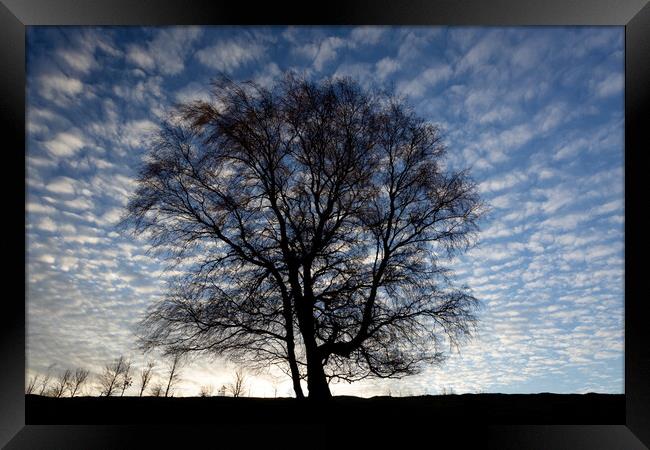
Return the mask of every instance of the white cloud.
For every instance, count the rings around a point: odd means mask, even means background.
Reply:
[[[58,194],[74,194],[75,192],[74,185],[75,187],[75,180],[68,177],[63,176],[53,179],[51,182],[47,184],[46,189],[51,192]]]
[[[472,71],[479,71],[484,70],[485,66],[495,54],[500,54],[503,50],[504,46],[501,35],[497,30],[488,34],[470,49],[465,54],[460,60],[457,67],[459,72]]]
[[[361,27],[357,27],[352,30],[349,37],[352,44],[356,44],[373,45],[378,43],[381,39],[384,34],[387,30],[387,27],[369,26],[363,26]]]
[[[546,220],[541,224],[543,228],[553,228],[563,230],[571,230],[576,228],[578,224],[579,224],[590,219],[590,217],[588,214],[580,213],[573,213],[554,217]]]
[[[121,217],[123,212],[123,208],[112,208],[103,214],[101,219],[104,224],[109,225],[113,225],[117,223]]]
[[[83,83],[78,79],[61,74],[55,74],[44,75],[40,77],[40,91],[44,98],[55,101],[60,102],[64,100],[69,99],[79,94],[83,91],[84,87]]]
[[[85,210],[92,209],[94,205],[91,201],[85,198],[81,197],[77,197],[72,200],[64,201],[63,203],[66,207],[71,208],[77,210]]]
[[[55,222],[50,218],[49,217],[45,217],[38,223],[37,227],[42,230],[50,232],[54,232],[57,231],[57,226]]]
[[[168,27],[157,30],[153,39],[143,46],[141,45],[133,45],[128,48],[126,57],[128,61],[143,69],[150,70],[156,68],[162,73],[168,75],[176,75],[183,71],[185,67],[185,60],[189,55],[192,50],[192,44],[198,39],[201,34],[200,27],[186,26],[179,27]]]
[[[26,206],[26,211],[27,209],[28,214],[51,214],[56,211],[55,210],[55,209],[47,205],[40,203],[29,202]]]
[[[98,49],[116,58],[121,56],[121,52],[116,48],[109,33],[95,29],[84,29],[77,33],[67,33],[66,40],[56,52],[56,54],[69,68],[82,74],[87,74],[100,66],[95,56],[95,54]]]
[[[599,82],[594,86],[595,92],[598,97],[607,97],[615,95],[622,93],[624,86],[624,78],[623,74],[619,73],[611,73],[604,79]]]
[[[438,66],[427,69],[415,78],[409,81],[403,81],[397,84],[397,89],[398,93],[414,97],[418,97],[422,95],[430,88],[435,86],[441,82],[449,79],[453,73],[451,69],[448,65],[438,65]]]
[[[512,187],[521,182],[527,179],[524,174],[514,173],[509,173],[504,175],[500,175],[482,182],[479,185],[479,189],[484,192],[493,192],[498,191]]]
[[[279,79],[283,76],[283,73],[279,67],[275,62],[269,62],[261,71],[257,72],[254,78],[257,83],[263,87],[269,88]]]
[[[43,262],[47,264],[54,264],[54,263],[56,260],[54,256],[47,254],[42,254],[36,259],[39,261]]]
[[[144,119],[127,122],[121,129],[121,141],[132,147],[137,147],[144,144],[159,128],[159,126],[153,122],[147,119]]]
[[[174,95],[176,102],[181,103],[186,103],[195,101],[199,100],[208,102],[211,99],[209,91],[206,84],[193,81],[175,93]]]
[[[313,42],[302,46],[296,49],[297,53],[312,59],[314,68],[319,71],[321,70],[326,63],[336,58],[339,49],[348,45],[347,41],[341,38],[333,36],[331,36],[317,42]]]
[[[566,123],[568,114],[566,104],[559,102],[561,103],[553,103],[547,106],[538,113],[533,120],[536,124],[540,132],[546,132],[551,130],[561,123]]]
[[[228,73],[231,73],[240,67],[250,62],[258,60],[263,56],[265,49],[261,44],[252,41],[236,40],[219,41],[214,45],[197,51],[195,56],[201,63],[211,68]]]
[[[84,52],[78,49],[65,48],[58,51],[58,55],[72,68],[83,73],[88,73],[96,63],[94,56],[91,52]]]
[[[76,131],[60,132],[52,139],[44,144],[46,148],[53,157],[69,157],[75,155],[77,151],[85,146],[84,137],[78,132]]]
[[[376,63],[376,70],[378,77],[382,80],[398,70],[400,64],[394,59],[389,57],[385,57]]]
[[[599,214],[608,214],[613,212],[618,211],[623,209],[623,200],[614,200],[601,205],[594,209],[594,213]]]
[[[126,59],[133,63],[139,67],[150,70],[154,68],[155,62],[154,57],[142,47],[137,45],[132,45],[127,51]]]

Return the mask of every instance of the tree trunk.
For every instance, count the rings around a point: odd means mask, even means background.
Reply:
[[[331,395],[325,374],[323,364],[323,360],[317,346],[314,334],[313,316],[309,309],[303,310],[298,313],[303,317],[299,317],[300,330],[303,337],[305,348],[307,363],[307,372],[308,398],[317,400],[330,399]]]
[[[288,356],[294,391],[297,399],[305,399],[300,382],[300,375],[298,367],[295,356],[295,345],[293,340],[293,336],[291,336],[291,339],[287,342]]]
[[[291,309],[291,305],[288,294],[283,289],[283,303],[284,309],[285,325],[287,336],[287,352],[291,375],[295,394],[297,399],[304,399],[304,395],[300,383],[300,374],[295,355],[295,348],[293,322],[293,314]]]
[[[309,392],[308,395],[309,399],[319,400],[323,400],[331,398],[331,394],[323,366],[322,360],[315,349],[312,351],[307,350],[307,362],[308,388]]]

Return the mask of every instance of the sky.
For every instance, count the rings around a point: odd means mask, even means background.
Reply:
[[[115,226],[135,185],[135,176],[159,123],[174,104],[208,97],[209,82],[221,71],[236,80],[254,80],[267,87],[289,69],[315,80],[333,76],[350,76],[367,88],[388,88],[405,99],[421,117],[442,127],[450,167],[468,167],[492,213],[482,222],[478,245],[450,263],[460,283],[466,283],[482,304],[476,338],[449,357],[445,365],[402,380],[370,380],[330,385],[334,395],[416,395],[446,392],[561,393],[624,393],[624,27],[210,27],[27,27],[26,269],[27,377],[79,366],[98,374],[104,365],[122,354],[132,359],[137,369],[156,355],[142,355],[134,345],[134,327],[148,306],[165,293],[166,264],[148,251],[147,242],[119,232]],[[235,365],[221,359],[204,357],[188,362],[175,395],[196,395],[203,384],[218,387],[232,381]],[[250,396],[292,396],[291,381],[271,373],[249,375]],[[163,363],[158,361],[157,374],[164,375]]]

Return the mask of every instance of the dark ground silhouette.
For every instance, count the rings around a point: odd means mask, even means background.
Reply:
[[[292,398],[177,397],[173,398],[147,397],[92,397],[56,398],[26,395],[26,424],[149,424],[172,423],[191,424],[214,423],[282,423],[339,422],[343,420],[351,423],[366,422],[436,423],[512,424],[625,424],[625,396],[621,394],[543,394],[474,394],[406,397],[374,397],[369,399],[345,396],[335,397],[324,403],[299,401]]]

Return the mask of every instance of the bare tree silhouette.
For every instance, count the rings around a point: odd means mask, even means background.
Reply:
[[[122,389],[123,376],[127,362],[122,355],[113,362],[106,365],[102,374],[101,373],[99,379],[100,391],[100,395],[106,396],[110,396]]]
[[[31,377],[30,378],[26,386],[25,393],[29,395],[35,393],[36,389],[36,387],[40,380],[40,378],[38,374]]]
[[[228,390],[232,395],[234,397],[238,397],[243,396],[245,388],[246,377],[245,373],[243,369],[240,368],[235,371],[233,382],[228,385]]]
[[[214,387],[211,385],[202,385],[200,388],[199,392],[199,396],[202,397],[210,397],[212,396],[214,391]]]
[[[164,392],[164,397],[173,396],[173,389],[176,384],[181,380],[180,371],[184,361],[181,353],[172,355],[169,368],[169,373],[167,379],[167,383]]]
[[[179,278],[162,301],[152,306],[139,327],[143,348],[161,347],[171,354],[199,351],[221,354],[251,366],[277,365],[291,375],[296,396],[301,397],[300,379],[306,376],[310,398],[330,398],[329,380],[355,381],[368,377],[401,377],[416,373],[426,364],[440,364],[444,359],[443,347],[460,345],[473,331],[477,301],[466,288],[453,285],[451,272],[442,264],[447,257],[472,245],[484,207],[466,171],[453,171],[444,164],[445,151],[438,128],[416,116],[404,101],[380,92],[366,92],[349,78],[312,82],[290,75],[270,88],[220,79],[213,83],[213,101],[184,104],[164,125],[142,169],[122,223],[149,237],[152,246],[172,261],[184,264],[185,276]]]
[[[52,396],[58,398],[62,397],[66,390],[70,389],[70,383],[72,379],[72,372],[70,369],[66,369],[65,371],[60,374],[55,383],[52,389]]]
[[[159,397],[162,396],[163,392],[163,387],[161,383],[157,383],[153,385],[150,392],[151,396],[155,397]]]
[[[132,363],[128,360],[124,362],[120,382],[119,382],[121,390],[120,396],[123,396],[126,389],[132,385],[133,381],[133,377],[131,374]]]
[[[40,385],[40,389],[38,395],[47,395],[48,393],[49,385],[51,378],[51,371],[55,365],[56,364],[53,364],[48,367],[46,372],[45,374],[41,379]]]
[[[76,368],[75,372],[70,381],[70,396],[73,397],[79,392],[82,387],[86,382],[89,376],[89,370],[81,368]]]
[[[141,398],[147,386],[151,380],[153,375],[153,369],[156,365],[152,362],[148,362],[146,366],[141,370],[139,379],[140,385],[139,395]]]

